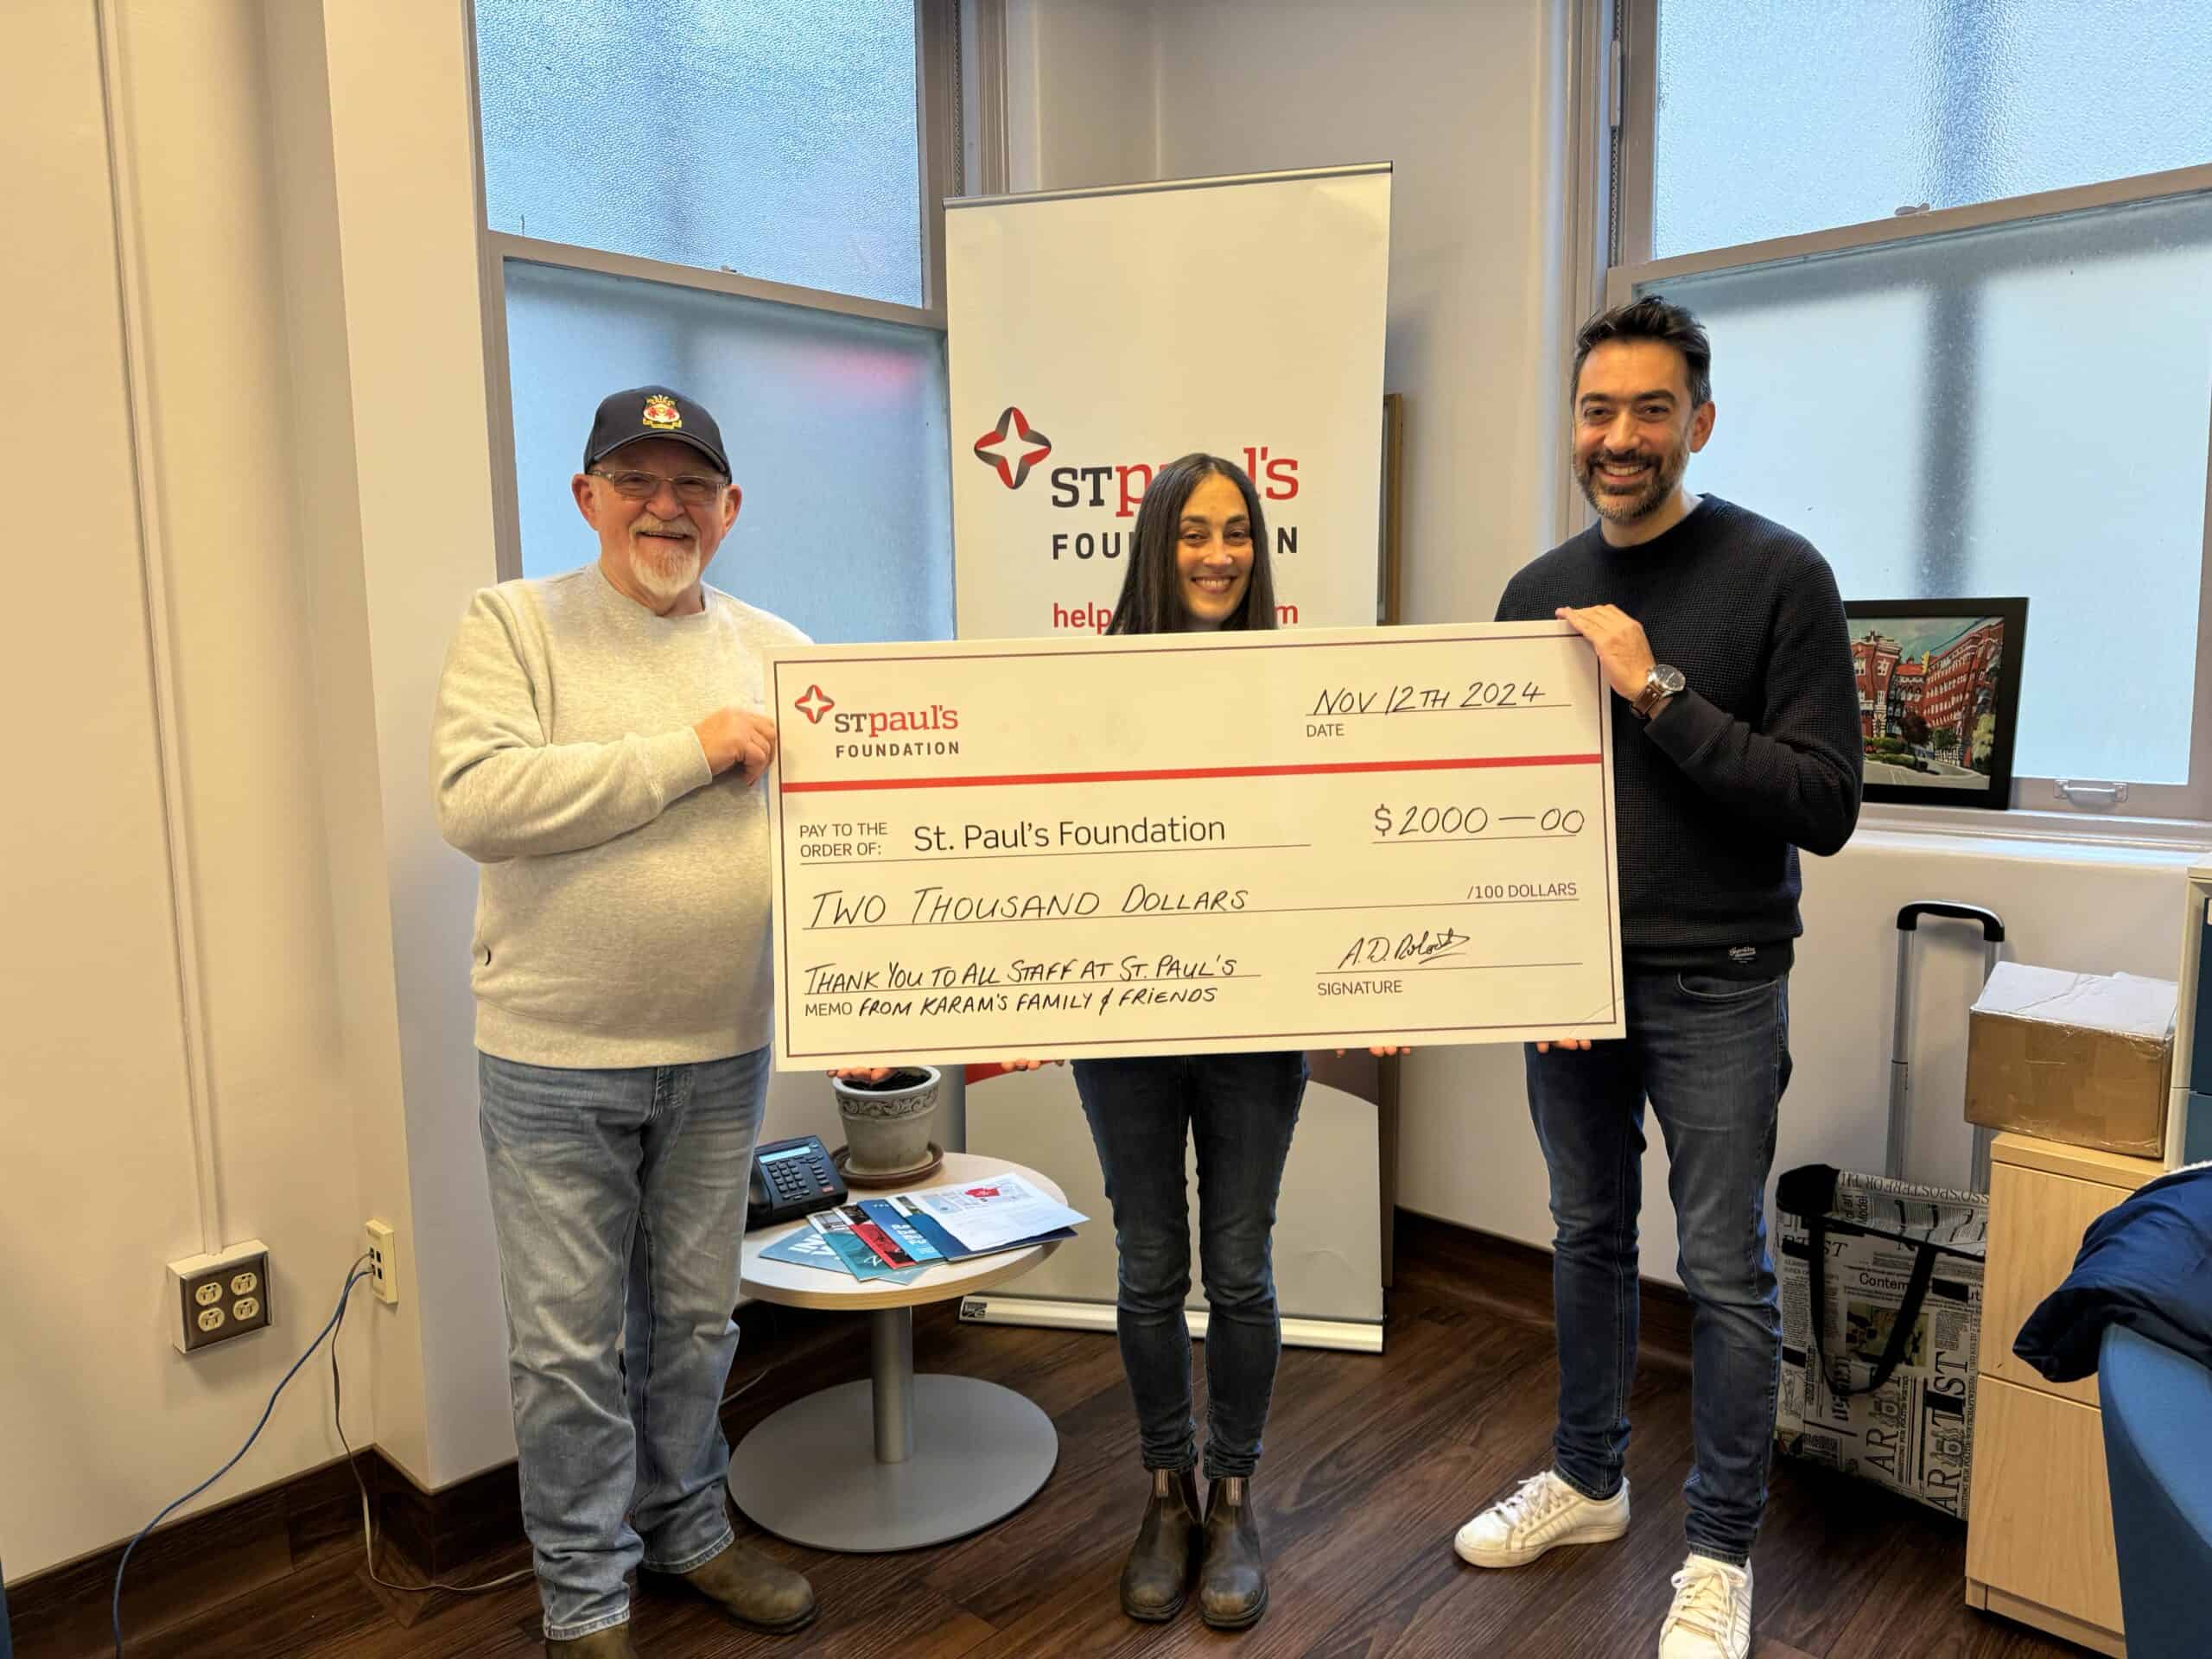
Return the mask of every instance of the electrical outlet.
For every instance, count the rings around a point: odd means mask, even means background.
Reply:
[[[180,1351],[188,1354],[266,1328],[272,1323],[267,1247],[258,1240],[247,1240],[214,1254],[187,1257],[167,1264],[170,1287],[170,1340]]]
[[[365,1252],[368,1256],[371,1283],[379,1301],[394,1306],[398,1302],[398,1259],[396,1231],[389,1223],[372,1218],[365,1223],[364,1240]]]

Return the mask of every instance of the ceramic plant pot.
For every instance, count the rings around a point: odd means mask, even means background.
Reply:
[[[846,1137],[848,1172],[862,1176],[894,1174],[925,1165],[931,1155],[931,1135],[943,1083],[939,1071],[928,1065],[900,1068],[879,1083],[837,1077],[831,1080]]]

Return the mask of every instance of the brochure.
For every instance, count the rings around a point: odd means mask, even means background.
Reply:
[[[841,1255],[821,1233],[805,1228],[797,1229],[760,1250],[761,1258],[835,1272],[849,1277],[854,1275]],[[870,1281],[899,1285],[910,1283],[925,1269],[917,1268],[898,1272],[884,1267],[880,1262],[870,1262],[868,1271],[860,1276]]]
[[[891,1277],[897,1270],[875,1253],[865,1241],[860,1237],[840,1211],[834,1209],[810,1213],[806,1219],[810,1229],[827,1243],[854,1276],[870,1281]]]
[[[855,1235],[887,1265],[893,1268],[906,1268],[916,1265],[916,1261],[857,1203],[840,1207],[839,1211]]]
[[[935,1262],[945,1259],[945,1253],[931,1242],[906,1215],[902,1212],[896,1199],[862,1199],[860,1207],[917,1262]]]

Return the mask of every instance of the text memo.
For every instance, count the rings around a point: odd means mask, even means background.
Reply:
[[[785,1068],[1618,1037],[1623,1033],[1608,692],[1588,645],[1560,624],[1500,625],[795,648],[771,653],[769,678],[780,744],[770,779],[779,1065]]]

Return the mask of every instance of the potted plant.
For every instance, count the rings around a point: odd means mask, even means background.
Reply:
[[[919,1173],[930,1167],[938,1154],[930,1138],[943,1080],[938,1069],[919,1065],[898,1068],[879,1081],[833,1077],[831,1081],[847,1141],[843,1172],[849,1178],[888,1179]]]

